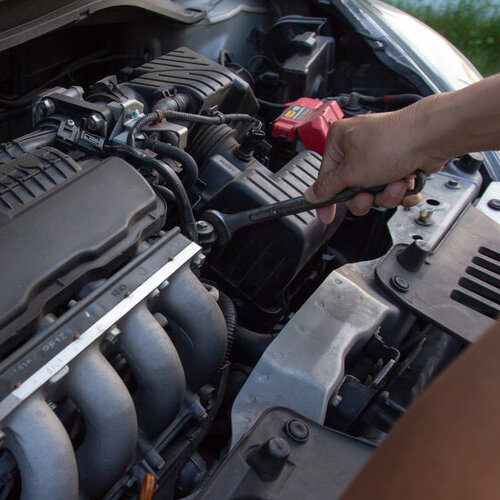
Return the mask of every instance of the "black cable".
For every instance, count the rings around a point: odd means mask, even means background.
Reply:
[[[156,110],[144,116],[136,122],[130,131],[127,140],[127,144],[135,148],[135,138],[141,133],[142,129],[148,125],[164,118],[168,121],[170,119],[187,122],[209,125],[219,125],[234,121],[243,122],[256,122],[261,126],[261,122],[251,115],[238,113],[223,114],[218,112],[210,116],[176,111],[168,109],[169,110]]]
[[[261,99],[258,98],[257,101],[258,102],[260,106],[278,110],[282,110],[285,108],[285,104],[279,103],[275,103]]]
[[[135,140],[137,136],[141,133],[142,129],[148,125],[157,121],[161,120],[162,116],[163,116],[161,112],[157,111],[153,111],[152,113],[147,114],[143,117],[136,121],[129,133],[127,139],[127,144],[133,148],[135,148]]]
[[[166,157],[178,161],[182,165],[184,173],[183,183],[186,190],[189,190],[195,183],[198,177],[199,173],[198,165],[194,159],[190,154],[176,146],[156,140],[147,140],[144,144],[146,148],[150,149],[156,153],[162,158]]]
[[[191,204],[186,191],[182,183],[176,173],[166,164],[143,151],[126,145],[117,145],[115,146],[106,146],[105,151],[112,155],[122,155],[140,161],[143,166],[148,166],[157,172],[170,190],[174,195],[178,205],[179,211],[180,223],[183,233],[193,241],[198,243],[198,234],[195,219],[192,210]]]

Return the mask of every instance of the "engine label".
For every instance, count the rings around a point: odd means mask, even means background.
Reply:
[[[282,116],[286,118],[291,119],[295,121],[303,121],[305,117],[309,114],[311,110],[308,108],[301,106],[297,105],[293,105],[287,110],[286,110]]]

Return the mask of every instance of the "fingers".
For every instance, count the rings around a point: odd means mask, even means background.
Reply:
[[[317,215],[321,222],[326,225],[326,224],[330,224],[334,220],[336,212],[336,208],[335,205],[331,205],[333,206],[323,207],[317,210]]]
[[[351,200],[346,203],[347,208],[356,216],[362,216],[367,214],[370,210],[374,202],[374,196],[368,193],[360,193],[355,197]]]
[[[418,204],[422,201],[422,196],[419,192],[419,194],[417,194],[405,197],[401,203],[403,207],[408,208],[409,208]]]
[[[382,193],[377,194],[375,197],[375,202],[378,206],[388,208],[396,208],[404,200],[405,194],[408,189],[408,183],[405,179],[400,181],[394,182],[389,184]]]
[[[306,191],[304,195],[307,200],[312,203],[317,203],[328,200],[347,187],[348,183],[348,179],[346,179],[345,169],[341,166],[333,170],[325,171],[320,171],[318,178],[314,184]]]

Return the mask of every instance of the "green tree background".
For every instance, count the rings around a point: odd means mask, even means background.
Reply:
[[[485,77],[500,71],[500,2],[490,0],[442,0],[438,3],[427,0],[385,0],[415,16],[442,34],[469,58]]]

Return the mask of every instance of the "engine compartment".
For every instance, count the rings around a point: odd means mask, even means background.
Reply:
[[[381,274],[398,243],[404,251],[424,240],[429,246],[429,263],[443,258],[441,241],[464,214],[488,228],[487,216],[470,208],[484,188],[481,158],[468,156],[450,161],[444,171],[429,178],[420,206],[390,210],[376,207],[365,217],[355,218],[339,205],[334,223],[324,227],[311,211],[242,228],[227,242],[205,215],[210,208],[229,214],[300,196],[317,178],[328,126],[342,117],[397,109],[421,98],[422,91],[377,60],[362,40],[336,12],[303,2],[281,5],[272,21],[266,6],[256,2],[252,8],[201,24],[183,25],[125,6],[96,13],[80,23],[0,53],[0,59],[11,70],[0,83],[0,133],[8,141],[0,145],[0,278],[4,284],[0,297],[0,496],[11,499],[139,498],[145,481],[153,481],[156,498],[220,498],[222,489],[230,499],[246,492],[265,499],[269,489],[288,480],[286,460],[277,466],[258,445],[268,439],[289,440],[301,475],[316,465],[289,424],[302,416],[316,439],[338,448],[333,463],[341,463],[345,452],[345,479],[323,489],[334,499],[405,410],[424,388],[471,341],[438,316],[406,302],[401,291]],[[462,292],[455,305],[486,326],[499,312],[494,276],[500,260],[498,242],[485,235],[479,264],[482,282],[473,286]],[[407,281],[428,289],[426,273],[402,271]],[[475,249],[463,244],[458,261],[465,262]],[[46,41],[45,66],[35,45]]]

